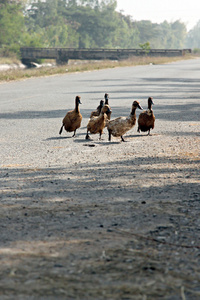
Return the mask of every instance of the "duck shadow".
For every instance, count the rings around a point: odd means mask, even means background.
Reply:
[[[100,146],[104,146],[113,145],[120,144],[123,142],[119,141],[113,141],[109,142],[109,141],[105,139],[99,140],[94,139],[90,138],[91,139],[77,139],[73,141],[76,143],[82,143],[84,147],[85,146],[90,147]]]
[[[58,136],[56,137],[50,137],[45,139],[45,141],[57,140],[66,139],[70,139],[73,137],[71,136]]]
[[[100,140],[98,141],[97,142],[97,143],[103,146],[114,145],[120,144],[123,142],[121,140],[117,141],[112,141],[104,140]]]
[[[108,141],[106,142],[101,143],[104,145],[114,145],[121,144],[124,142],[120,141]],[[126,141],[125,140],[125,142],[126,142]]]
[[[84,139],[80,138],[82,139],[75,139],[74,142],[77,143],[86,143],[90,141],[91,141],[93,140],[88,140]]]
[[[84,146],[90,146],[92,142],[94,144],[95,142],[96,145],[100,144],[101,141],[96,140],[91,138],[87,139],[83,138],[85,139],[78,139],[73,141],[76,143],[84,143]]]
[[[85,133],[77,133],[75,137],[73,137],[73,131],[70,136],[70,133],[69,135],[61,136],[60,135],[58,136],[46,138],[45,141],[55,140],[68,139],[76,139],[80,136],[83,136],[87,134]]]
[[[132,134],[130,135],[126,135],[125,139],[126,138],[136,138],[144,136],[147,136],[147,134],[142,134],[144,135],[140,134]]]
[[[128,138],[138,138],[150,136],[156,136],[160,134],[150,133],[151,134],[145,133],[140,133],[142,134],[138,134],[132,135],[134,134],[125,136]]]

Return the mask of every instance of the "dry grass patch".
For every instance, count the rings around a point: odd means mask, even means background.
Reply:
[[[183,57],[133,57],[129,59],[120,61],[111,61],[107,60],[99,61],[69,61],[70,64],[47,67],[47,66],[39,68],[22,69],[14,70],[0,71],[0,81],[8,81],[24,79],[35,77],[49,76],[53,75],[70,73],[74,72],[78,72],[98,70],[102,69],[129,66],[145,65],[152,64],[159,64],[168,63],[181,60],[186,59],[192,58],[191,54]],[[1,60],[0,63],[1,65]]]

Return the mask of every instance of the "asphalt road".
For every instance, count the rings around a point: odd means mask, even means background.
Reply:
[[[39,78],[0,84],[0,164],[1,170],[0,183],[1,187],[0,198],[0,299],[49,299],[143,299],[190,300],[199,299],[200,291],[200,251],[200,227],[199,216],[200,208],[199,161],[200,141],[200,59],[193,59],[169,64],[119,68],[49,77]],[[125,143],[114,137],[109,143],[106,129],[100,142],[97,135],[92,136],[92,141],[85,140],[87,122],[91,111],[95,109],[106,92],[110,94],[110,105],[112,109],[112,118],[129,115],[133,100],[138,100],[143,108],[147,108],[147,99],[150,95],[154,99],[155,127],[151,136],[137,133],[137,125],[125,135]],[[77,137],[72,138],[72,133],[59,133],[63,118],[68,110],[73,109],[76,95],[81,95],[82,104],[80,107],[83,119],[81,128],[77,130]]]
[[[77,133],[79,138],[83,139],[86,131],[86,127],[90,112],[96,108],[106,91],[110,94],[110,104],[113,111],[112,118],[129,114],[131,106],[133,100],[138,100],[145,109],[147,105],[147,98],[151,95],[154,99],[157,119],[161,121],[169,120],[173,121],[180,121],[191,117],[187,115],[196,110],[196,113],[192,115],[193,121],[199,121],[199,96],[200,60],[190,60],[181,62],[163,65],[153,65],[145,66],[120,68],[73,74],[32,79],[22,81],[0,84],[0,89],[1,99],[0,103],[1,141],[1,164],[6,165],[13,164],[43,167],[56,164],[56,158],[47,156],[47,152],[55,146],[66,146],[66,140],[58,139],[58,131],[66,111],[73,109],[75,96],[80,95],[82,100],[81,111],[83,116],[82,127]],[[154,132],[166,131],[165,126],[156,126]],[[70,140],[70,147],[78,145]],[[66,136],[70,136],[69,132]]]

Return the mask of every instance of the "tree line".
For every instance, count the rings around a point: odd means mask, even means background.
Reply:
[[[117,4],[117,0],[1,0],[0,7],[0,47],[4,52],[9,51],[18,52],[21,47],[62,47],[85,48],[139,48],[147,43],[152,48],[168,49],[177,48],[184,48],[186,40],[189,41],[185,24],[178,20],[170,23],[166,21],[159,24],[148,21],[134,21],[132,17],[116,11]]]
[[[186,40],[186,47],[187,47],[198,50],[200,49],[200,21],[198,21],[198,22],[194,27],[193,29],[188,32]]]

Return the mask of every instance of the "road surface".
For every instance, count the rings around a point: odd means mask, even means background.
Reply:
[[[200,187],[199,183],[200,115],[200,58],[168,64],[118,68],[32,79],[0,84],[0,126],[1,130],[0,143],[1,148],[0,159],[1,172],[0,215],[0,299],[96,299],[174,299],[191,300],[200,298]],[[148,96],[153,97],[155,104],[153,108],[156,119],[155,127],[151,136],[137,133],[137,125],[124,136],[126,142],[122,143],[118,137],[109,142],[106,128],[100,142],[97,135],[92,136],[91,142],[85,140],[87,122],[91,111],[95,109],[106,92],[110,94],[111,118],[129,115],[133,100],[138,100],[146,110]],[[67,110],[74,109],[75,95],[80,95],[82,103],[80,107],[83,118],[81,128],[77,130],[77,137],[72,138],[72,133],[63,132],[60,137],[58,133]]]

